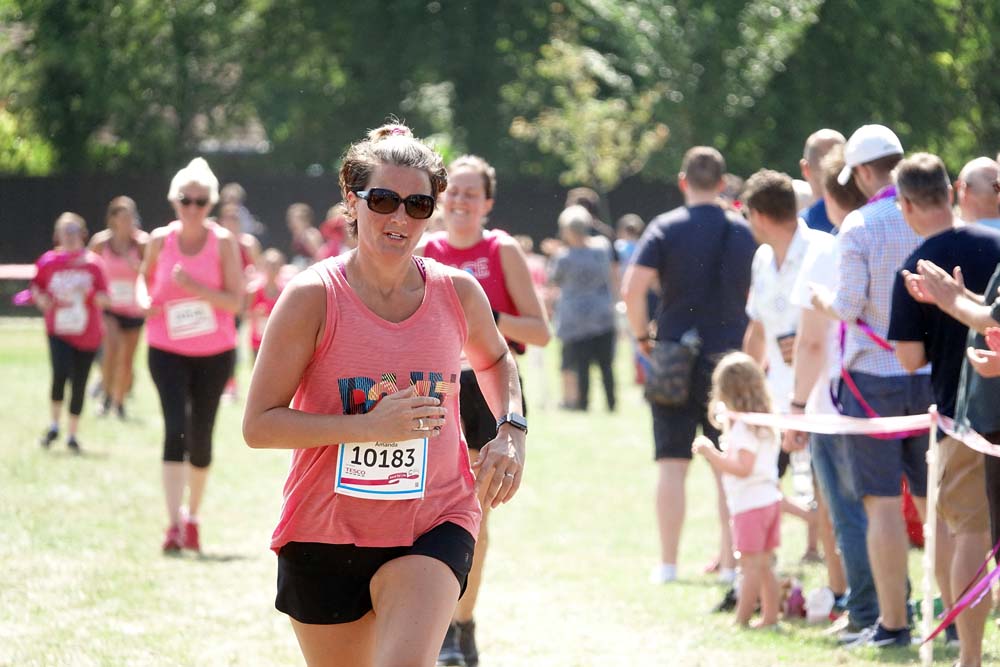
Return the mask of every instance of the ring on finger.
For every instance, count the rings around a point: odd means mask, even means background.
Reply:
[[[513,478],[517,476],[513,473],[509,472],[505,472],[504,475],[504,477],[509,477]]]
[[[423,418],[418,418],[417,422],[418,420],[417,430],[424,430],[424,422]]]

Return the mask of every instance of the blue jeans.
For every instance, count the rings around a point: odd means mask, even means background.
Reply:
[[[813,467],[822,496],[827,506],[844,565],[849,591],[846,607],[851,622],[857,626],[866,627],[874,624],[879,616],[879,606],[868,556],[866,539],[867,517],[862,502],[855,489],[849,456],[847,450],[848,444],[838,435],[812,434],[810,438],[810,447]]]

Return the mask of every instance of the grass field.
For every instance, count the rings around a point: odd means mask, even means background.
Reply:
[[[165,522],[160,480],[161,420],[141,350],[129,423],[95,418],[88,403],[80,435],[87,455],[69,456],[62,439],[47,453],[36,444],[47,419],[48,366],[41,320],[0,320],[0,369],[6,388],[0,418],[0,665],[302,665],[287,619],[272,608],[276,563],[267,543],[279,510],[288,453],[248,450],[240,436],[241,403],[223,405],[216,430],[215,461],[202,516],[204,557],[164,557],[159,550]],[[542,377],[538,371],[525,367],[532,430],[525,484],[516,500],[493,515],[493,541],[477,617],[483,667],[648,665],[721,666],[918,664],[916,650],[850,652],[834,647],[817,626],[785,621],[780,631],[756,632],[733,629],[729,616],[708,614],[723,590],[699,570],[715,549],[714,491],[706,463],[695,462],[689,482],[689,513],[682,549],[681,582],[653,588],[645,579],[657,553],[651,498],[654,479],[648,411],[627,372],[624,354],[620,354],[620,409],[607,415],[599,395],[589,415],[541,409]],[[780,569],[803,576],[809,589],[821,583],[820,566],[797,566],[804,549],[804,527],[790,519],[784,525]],[[1000,636],[991,619],[987,642],[988,662],[1000,662]],[[555,354],[548,354],[548,388],[555,389]],[[911,554],[911,577],[920,582],[920,552]],[[951,665],[956,653],[937,649],[937,665]]]

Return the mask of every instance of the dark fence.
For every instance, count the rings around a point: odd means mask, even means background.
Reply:
[[[52,245],[52,225],[62,211],[74,211],[85,217],[91,234],[103,228],[107,203],[116,195],[128,195],[136,200],[145,230],[150,230],[173,219],[172,210],[166,199],[170,174],[125,174],[71,175],[41,178],[0,177],[0,264],[32,262]],[[237,181],[247,190],[247,206],[267,228],[261,240],[264,247],[274,246],[287,251],[290,239],[284,221],[285,209],[293,202],[304,202],[313,207],[320,222],[329,207],[341,199],[336,179],[330,175],[320,177],[226,173],[220,175],[222,182]],[[534,180],[500,181],[496,205],[491,216],[491,226],[503,228],[513,234],[528,234],[537,241],[556,234],[556,219],[562,207],[566,189],[556,184]],[[675,185],[645,182],[633,177],[608,196],[612,224],[617,217],[626,213],[636,213],[646,220],[681,203],[680,195]]]

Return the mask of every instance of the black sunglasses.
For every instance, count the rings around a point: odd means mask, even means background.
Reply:
[[[186,207],[193,204],[200,208],[208,205],[210,200],[207,198],[201,198],[193,199],[186,196],[185,195],[181,195],[178,200],[178,202],[181,206]]]
[[[416,194],[403,198],[397,193],[389,189],[377,188],[355,191],[356,195],[367,202],[368,208],[372,211],[382,214],[390,214],[397,210],[402,202],[407,215],[415,219],[427,219],[432,215],[435,205],[435,199],[428,195]]]

